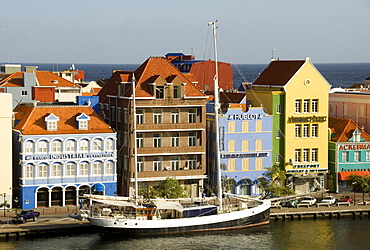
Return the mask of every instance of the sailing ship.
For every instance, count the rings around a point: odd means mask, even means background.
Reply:
[[[155,235],[177,234],[182,233],[236,229],[268,224],[270,219],[270,208],[271,204],[269,200],[262,200],[245,196],[229,194],[225,197],[222,193],[220,162],[220,154],[216,154],[217,156],[215,160],[218,167],[218,195],[213,197],[204,197],[196,199],[169,200],[161,199],[156,199],[148,201],[140,200],[137,193],[138,188],[137,183],[137,169],[135,169],[135,198],[132,200],[122,197],[112,197],[92,195],[86,195],[84,196],[96,204],[87,209],[82,209],[80,216],[73,216],[76,218],[87,218],[91,225],[100,227],[102,233],[115,234],[122,234],[128,236]],[[214,98],[215,126],[218,127],[218,115],[220,107],[219,100],[218,75],[216,37],[216,23],[211,21],[208,25],[212,25],[214,41],[216,68],[216,72],[214,80]],[[133,79],[133,107],[135,116],[135,88]],[[134,123],[133,129],[134,138],[136,135],[136,119],[132,119]],[[215,143],[216,147],[216,152],[219,152],[219,143]],[[216,133],[216,141],[219,141],[218,131]]]

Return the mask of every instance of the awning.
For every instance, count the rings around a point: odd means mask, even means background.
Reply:
[[[366,175],[370,176],[370,171],[346,171],[344,172],[338,172],[338,179],[341,180],[348,180],[348,176],[353,175],[351,174],[356,174],[364,176]]]
[[[95,183],[92,187],[92,191],[101,192],[99,191],[104,191],[104,186],[102,184],[98,183],[96,185]]]
[[[178,202],[161,201],[155,201],[153,202],[157,208],[158,209],[171,209],[181,211],[183,211],[183,206]]]
[[[118,206],[122,207],[126,206],[127,208],[127,206],[136,208],[140,208],[142,206],[137,206],[135,203],[126,201],[114,200],[106,200],[96,199],[92,199],[93,201],[108,205]]]

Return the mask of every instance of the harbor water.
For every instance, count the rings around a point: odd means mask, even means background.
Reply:
[[[81,235],[64,237],[29,239],[22,239],[18,240],[12,239],[8,241],[0,240],[0,249],[113,249],[366,249],[370,244],[370,239],[368,236],[368,230],[370,226],[370,220],[368,217],[360,218],[356,218],[326,219],[307,219],[290,221],[272,221],[269,225],[234,231],[228,231],[213,233],[203,233],[173,236],[131,238],[118,236],[109,238],[103,238],[96,234],[90,235]]]

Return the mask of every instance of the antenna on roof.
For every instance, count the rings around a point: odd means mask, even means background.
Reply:
[[[271,61],[275,61],[277,59],[275,58],[274,57],[274,50],[279,50],[277,49],[271,49],[271,55],[272,53],[271,60]]]

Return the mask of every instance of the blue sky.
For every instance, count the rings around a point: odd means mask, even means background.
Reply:
[[[189,0],[185,1],[167,0],[67,0],[60,1],[44,0],[14,0],[1,2],[0,29],[0,62],[47,63],[141,63],[151,56],[162,56],[169,52],[194,53],[198,59],[212,59],[210,29],[206,22],[218,20],[218,41],[219,60],[232,63],[268,63],[274,49],[274,56],[283,59],[303,59],[309,56],[316,63],[370,62],[370,0],[212,0]]]

